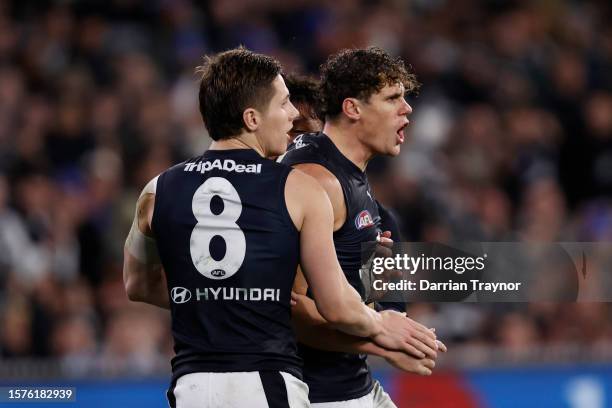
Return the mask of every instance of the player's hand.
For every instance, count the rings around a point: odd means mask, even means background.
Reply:
[[[377,238],[376,246],[372,255],[366,264],[361,267],[360,274],[362,277],[362,281],[366,290],[366,303],[377,301],[383,298],[386,293],[386,290],[376,290],[373,288],[372,281],[374,277],[371,271],[373,258],[385,258],[394,256],[392,250],[394,241],[391,238],[391,231],[383,231]],[[394,279],[402,277],[402,272],[397,270],[387,270],[385,269],[383,273],[377,276],[376,279],[380,279],[383,283],[388,283]],[[367,277],[364,279],[364,274]]]
[[[392,249],[394,241],[390,238],[392,234],[391,231],[383,231],[377,238],[377,243],[375,251],[377,257],[389,257],[393,255]]]
[[[432,371],[435,366],[435,360],[428,358],[417,358],[399,351],[387,351],[384,355],[385,360],[391,365],[396,368],[403,371],[420,375],[427,376],[431,375]]]
[[[391,350],[403,351],[417,358],[421,358],[428,357],[433,359],[437,358],[438,344],[436,341],[435,333],[419,323],[405,316],[405,314],[390,310],[381,312],[383,332],[373,337],[372,340],[382,347]]]
[[[293,291],[291,291],[291,295],[290,304],[291,307],[297,306],[299,302],[303,301],[303,298],[307,298],[307,296],[299,294]]]
[[[378,257],[393,257],[393,251],[392,251],[394,242],[391,238],[391,231],[385,231],[379,236],[378,240],[377,247],[375,251]],[[384,282],[388,282],[395,278],[402,277],[402,272],[398,270],[392,269],[394,270],[387,270],[382,273],[381,278]]]
[[[446,353],[448,350],[446,345],[441,341],[440,340],[436,340],[437,345],[438,347],[438,351],[440,351]]]

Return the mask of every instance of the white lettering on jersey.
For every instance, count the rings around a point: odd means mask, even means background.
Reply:
[[[280,289],[272,288],[253,288],[231,287],[223,287],[211,288],[209,287],[190,289],[183,287],[174,287],[171,291],[171,297],[174,304],[181,304],[193,301],[197,302],[206,301],[240,300],[256,302],[280,302]],[[191,295],[195,292],[195,296]]]
[[[202,173],[215,169],[229,172],[242,173],[252,173],[257,174],[261,173],[262,164],[250,164],[246,165],[242,164],[236,164],[235,160],[227,159],[224,160],[218,159],[213,160],[185,163],[184,171],[189,172],[197,172]]]

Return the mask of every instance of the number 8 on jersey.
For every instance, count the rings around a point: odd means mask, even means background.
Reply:
[[[244,233],[236,223],[242,212],[242,203],[237,191],[227,179],[220,177],[210,177],[195,191],[192,202],[192,210],[197,222],[192,232],[190,240],[190,254],[195,268],[205,277],[216,280],[229,278],[239,270],[244,260],[246,252],[246,241]],[[224,257],[217,261],[211,256],[210,249],[211,240],[216,236],[221,237],[225,242],[226,251]],[[223,203],[223,210],[218,214],[212,213],[211,202],[214,196],[219,196]]]

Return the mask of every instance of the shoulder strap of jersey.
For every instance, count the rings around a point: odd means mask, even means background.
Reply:
[[[298,232],[289,213],[287,206],[287,203],[285,199],[285,195],[286,183],[289,175],[293,169],[292,167],[283,164],[279,164],[280,170],[280,179],[278,183],[279,188],[277,192],[278,202],[278,207],[287,223],[290,230]]]

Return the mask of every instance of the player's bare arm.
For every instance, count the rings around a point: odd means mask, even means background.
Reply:
[[[151,223],[155,201],[155,193],[156,177],[144,188],[136,204],[136,214],[130,231],[124,247],[124,259],[123,276],[125,288],[130,300],[147,303],[164,308],[169,309],[169,302],[166,279],[157,249],[151,227]]]
[[[435,362],[433,358],[418,358],[401,351],[388,350],[379,346],[369,339],[350,335],[334,329],[317,311],[315,304],[309,297],[292,293],[294,304],[292,311],[294,329],[300,342],[308,346],[322,350],[358,354],[368,354],[384,358],[389,364],[400,370],[421,375],[431,375]],[[446,346],[438,341],[439,351],[446,351]]]
[[[337,178],[327,169],[319,164],[311,163],[303,163],[293,167],[314,178],[325,191],[331,203],[333,211],[333,231],[337,231],[342,226],[345,221],[347,214],[346,206],[341,186]]]
[[[325,191],[331,203],[334,214],[333,221],[334,231],[342,226],[346,218],[346,207],[341,186],[337,179],[329,170],[318,164],[307,163],[294,166],[299,170],[313,177]],[[438,347],[435,336],[431,331],[419,323],[405,317],[399,327],[408,326],[401,330],[404,335],[408,336],[407,343],[397,344],[395,348],[406,351],[417,358],[427,357],[436,358]],[[306,332],[313,334],[313,330],[321,330],[318,337],[313,335],[312,339],[328,344],[337,340],[348,340],[346,344],[338,345],[341,351],[356,353],[364,353],[363,348],[369,348],[373,351],[379,351],[371,345],[366,345],[363,339],[349,339],[341,336],[337,337],[326,330],[324,325],[309,327],[310,319],[299,310],[294,310],[294,323],[296,327],[304,325],[303,329],[297,329],[298,334]],[[299,270],[293,290],[300,294],[305,294],[308,286],[305,282]],[[392,311],[386,311],[381,313],[384,320],[397,321],[403,317],[399,313]],[[317,313],[314,307],[310,304],[310,313]],[[327,344],[321,344],[321,348],[326,349]],[[388,349],[393,349],[390,344],[386,343]],[[315,348],[320,346],[316,344],[311,345]],[[332,329],[333,326],[326,329]]]
[[[328,322],[338,329],[354,335],[365,337],[375,336],[385,334],[380,315],[363,305],[358,293],[351,287],[343,273],[337,260],[332,237],[333,213],[330,202],[324,190],[314,179],[299,171],[293,170],[288,177],[285,189],[285,197],[289,214],[300,234],[300,249],[301,263],[307,281],[313,292],[317,309]]]
[[[404,315],[396,312],[389,311],[377,313],[362,303],[359,294],[348,282],[337,261],[332,238],[333,212],[327,195],[318,182],[300,171],[292,171],[286,183],[285,195],[290,215],[300,233],[302,267],[309,286],[312,290],[317,307],[324,319],[337,329],[361,337],[370,337],[378,344],[386,348],[406,351],[410,353],[415,352],[415,347],[411,343],[421,342],[418,345],[426,350],[425,354],[435,356],[435,337],[428,329],[423,333],[413,334]]]

